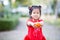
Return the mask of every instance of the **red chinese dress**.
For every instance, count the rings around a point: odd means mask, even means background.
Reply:
[[[42,27],[40,28],[35,28],[32,26],[27,25],[28,29],[28,35],[25,36],[24,40],[46,40],[46,39],[43,35],[42,31]],[[28,21],[35,23],[36,22],[40,22],[44,20],[36,20],[30,19],[26,22],[30,22]]]

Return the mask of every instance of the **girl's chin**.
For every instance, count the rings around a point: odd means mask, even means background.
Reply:
[[[40,18],[35,17],[34,19],[36,19],[36,20]]]
[[[35,18],[33,19],[38,20],[40,18]]]

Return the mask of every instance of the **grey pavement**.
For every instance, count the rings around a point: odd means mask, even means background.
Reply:
[[[0,40],[23,40],[25,36],[27,33],[26,20],[29,18],[19,18],[19,24],[16,28],[15,30],[8,31],[0,32]],[[44,23],[43,29],[43,33],[47,40],[60,40],[60,26],[59,28],[52,25],[50,25],[46,23]]]

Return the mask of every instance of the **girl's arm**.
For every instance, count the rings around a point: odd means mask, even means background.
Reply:
[[[33,22],[29,21],[27,23],[28,26],[33,26],[35,24]]]

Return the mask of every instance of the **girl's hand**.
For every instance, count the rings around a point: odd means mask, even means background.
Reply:
[[[34,25],[35,28],[40,28],[42,25],[38,22],[37,21]]]

